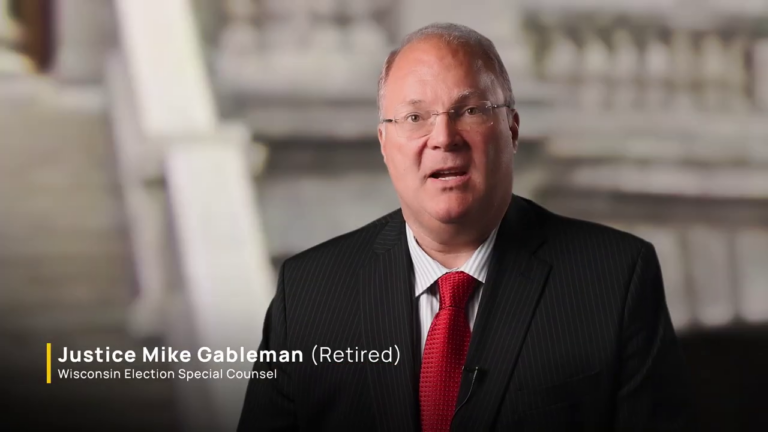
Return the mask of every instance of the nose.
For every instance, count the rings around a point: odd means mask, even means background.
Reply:
[[[453,122],[447,113],[443,113],[433,118],[434,126],[428,141],[428,146],[433,149],[440,149],[447,150],[458,145],[461,139],[461,138]]]

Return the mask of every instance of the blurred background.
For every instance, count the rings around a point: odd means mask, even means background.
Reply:
[[[163,344],[180,348],[258,346],[263,315],[274,289],[276,268],[285,258],[315,244],[358,227],[399,206],[380,157],[377,140],[376,81],[386,55],[407,33],[436,20],[467,24],[494,40],[510,72],[521,118],[521,147],[516,165],[515,191],[557,212],[600,222],[641,235],[655,245],[661,259],[669,308],[691,369],[695,393],[695,430],[768,431],[768,203],[768,0],[474,0],[0,0],[0,347],[4,422],[77,430],[223,430],[235,428],[246,381],[115,380],[61,381],[45,386],[45,342],[59,347],[131,349]],[[81,364],[78,368],[107,369],[109,365]],[[192,364],[183,367],[208,370],[212,365]]]

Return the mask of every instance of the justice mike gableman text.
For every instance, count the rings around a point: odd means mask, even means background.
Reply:
[[[197,352],[197,359],[202,362],[253,362],[258,361],[303,362],[303,355],[301,351],[247,350],[243,347],[233,349],[228,347],[224,350],[212,350],[207,347],[200,347]],[[126,362],[133,363],[137,357],[135,350],[112,350],[108,347],[89,350],[71,350],[64,346],[62,356],[56,360],[61,363],[70,362],[112,362],[117,363]],[[144,346],[142,350],[142,361],[146,363],[166,363],[191,362],[192,354],[187,350],[178,350],[171,347],[156,347],[151,349]]]

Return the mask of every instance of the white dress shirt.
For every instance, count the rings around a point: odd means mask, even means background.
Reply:
[[[453,269],[447,269],[428,255],[418,244],[410,227],[406,224],[407,241],[414,268],[415,284],[415,294],[418,304],[418,311],[421,330],[421,349],[423,353],[429,329],[433,320],[439,309],[439,291],[435,283],[442,275],[454,271],[462,271],[472,276],[480,282],[467,304],[467,313],[470,329],[473,329],[474,323],[487,274],[493,245],[498,231],[498,226],[486,240],[461,267]]]

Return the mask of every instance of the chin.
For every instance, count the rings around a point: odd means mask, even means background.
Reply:
[[[442,198],[439,198],[434,201],[428,210],[428,213],[435,219],[445,224],[458,223],[466,219],[472,208],[472,199],[469,197],[446,197]]]

